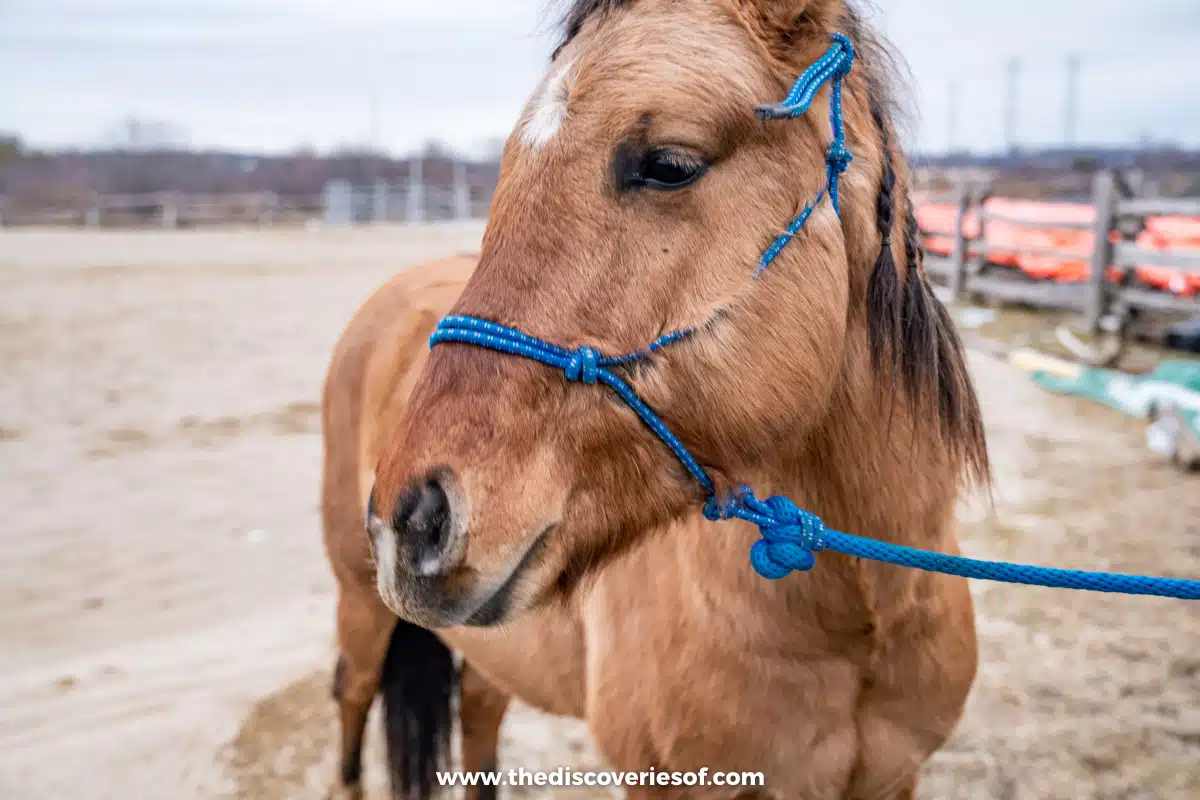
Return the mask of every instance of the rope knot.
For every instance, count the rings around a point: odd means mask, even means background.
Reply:
[[[826,157],[827,164],[835,173],[839,175],[845,172],[853,159],[852,154],[842,141],[836,139],[830,146],[827,152]]]
[[[569,382],[581,382],[585,384],[594,384],[597,380],[600,355],[596,349],[585,345],[572,352],[564,370],[565,379]]]
[[[833,78],[840,79],[845,78],[850,74],[855,54],[855,50],[849,38],[840,33],[834,33],[832,38],[839,50],[833,74]]]
[[[794,571],[807,571],[815,565],[815,553],[824,549],[826,526],[820,518],[798,507],[786,497],[775,496],[763,501],[759,500],[748,487],[742,486],[725,500],[710,495],[703,509],[704,517],[713,522],[732,519],[740,519],[751,522],[758,526],[762,538],[751,547],[750,558],[752,566],[762,577],[773,580],[785,577]]]
[[[702,509],[703,517],[712,522],[726,521],[737,517],[737,512],[742,506],[740,493],[729,496],[724,502],[718,501],[715,495],[710,495]]]
[[[775,496],[764,501],[762,515],[765,519],[758,523],[762,539],[753,545],[750,556],[753,567],[762,577],[773,580],[785,577],[794,571],[807,571],[815,565],[814,553],[823,550],[825,526],[820,518],[799,508],[787,497]]]

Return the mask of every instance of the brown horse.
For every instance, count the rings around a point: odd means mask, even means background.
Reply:
[[[635,351],[664,332],[703,323],[695,334],[622,373],[722,487],[746,482],[761,493],[787,495],[838,529],[943,552],[957,552],[952,511],[962,486],[989,471],[979,411],[953,324],[926,284],[892,114],[892,61],[846,0],[578,0],[568,14],[565,39],[505,150],[501,177],[481,254],[415,268],[374,295],[352,321],[335,353],[326,386],[324,510],[327,546],[339,582],[337,695],[342,725],[340,792],[356,793],[365,715],[377,691],[383,696],[395,791],[427,797],[449,747],[456,689],[466,771],[495,766],[498,730],[510,696],[554,713],[585,718],[606,758],[620,771],[759,771],[767,780],[756,796],[882,798],[912,796],[921,764],[944,742],[960,715],[977,667],[973,609],[965,580],[822,553],[814,570],[774,582],[756,576],[746,558],[759,532],[742,522],[708,523],[698,511],[704,494],[659,440],[605,386],[574,384],[541,364],[461,344],[426,345],[438,319],[449,311],[494,320],[568,347],[589,344],[608,354]],[[826,199],[759,281],[748,281],[759,255],[825,182],[828,88],[803,118],[762,123],[752,110],[783,96],[794,78],[825,51],[835,30],[847,35],[859,54],[844,87],[845,134],[856,159],[841,180],[840,218]],[[629,788],[629,797],[732,797],[737,789],[654,785]]]

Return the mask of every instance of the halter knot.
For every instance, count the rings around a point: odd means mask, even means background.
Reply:
[[[758,525],[762,538],[751,547],[750,558],[752,566],[762,577],[773,580],[783,578],[795,571],[809,571],[815,564],[815,553],[824,549],[826,526],[820,518],[798,507],[786,497],[774,496],[764,501],[757,499],[748,487],[742,487],[730,497],[723,501],[714,496],[709,497],[703,509],[704,517],[714,522],[732,519],[741,519]]]
[[[765,518],[758,523],[762,538],[752,546],[750,556],[752,566],[762,577],[773,580],[780,579],[796,571],[809,571],[815,564],[814,553],[823,550],[825,526],[820,518],[798,507],[786,497],[774,496],[762,503],[770,513],[760,515]]]
[[[702,509],[703,517],[712,522],[719,522],[736,518],[738,510],[741,506],[741,493],[728,497],[724,502],[718,501],[715,495],[710,495]]]
[[[839,33],[834,33],[831,37],[835,43],[835,47],[840,48],[835,64],[833,75],[836,78],[845,78],[850,74],[855,54],[855,49],[850,39],[843,34]]]
[[[830,168],[839,175],[845,172],[853,159],[853,155],[841,140],[836,139],[831,144],[826,153],[826,161]]]
[[[564,369],[565,378],[569,382],[581,382],[588,385],[596,383],[597,379],[600,354],[595,348],[585,345],[571,352],[569,359]]]
[[[834,43],[822,57],[807,68],[795,82],[783,101],[758,106],[754,112],[759,119],[766,121],[796,118],[807,112],[822,85],[830,81],[833,86],[833,104],[838,107],[836,114],[840,119],[840,87],[842,79],[849,75],[854,57],[854,48],[848,38],[841,34],[833,34]]]

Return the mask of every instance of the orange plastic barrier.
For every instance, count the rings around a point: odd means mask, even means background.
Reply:
[[[1159,217],[1146,219],[1146,228],[1136,238],[1137,245],[1145,249],[1161,251],[1185,249],[1200,250],[1200,218],[1186,217]],[[1200,294],[1200,274],[1182,272],[1171,268],[1152,265],[1138,266],[1137,273],[1143,281],[1178,294],[1190,296]]]
[[[1085,281],[1089,275],[1094,236],[1091,230],[1028,228],[1017,222],[989,220],[984,231],[984,240],[991,249],[987,255],[988,262],[1018,268],[1035,278],[1069,282]],[[1091,205],[1027,201],[996,197],[988,199],[983,206],[987,211],[1015,220],[1046,222],[1092,223],[1096,216]],[[1136,238],[1137,245],[1148,250],[1200,250],[1200,217],[1153,217],[1146,220],[1145,230]],[[925,245],[929,251],[945,256],[952,253],[956,208],[947,204],[919,204],[915,211]],[[1146,263],[1134,269],[1138,278],[1149,285],[1181,295],[1200,294],[1200,275]],[[971,209],[963,222],[967,237],[978,237],[981,221]],[[1048,255],[1031,251],[1055,250],[1068,255]]]

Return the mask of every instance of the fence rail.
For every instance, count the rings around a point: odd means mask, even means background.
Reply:
[[[1114,246],[1114,264],[1119,267],[1126,268],[1135,268],[1139,265],[1153,263],[1158,266],[1189,273],[1200,274],[1200,251],[1192,252],[1183,251],[1175,252],[1168,252],[1148,250],[1134,244],[1121,242]]]
[[[1091,230],[1092,224],[1085,221],[1065,221],[1024,219],[1000,213],[980,210],[977,215],[981,222],[998,222],[1028,228],[1054,230]]]
[[[1167,216],[1200,217],[1200,198],[1165,199],[1161,198],[1131,198],[1118,200],[1116,213],[1127,216]]]

